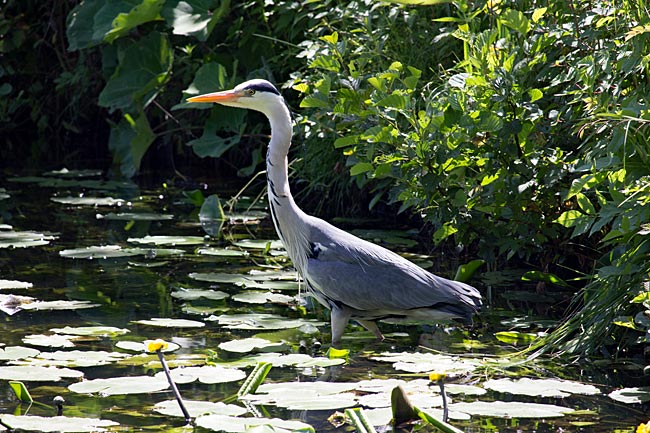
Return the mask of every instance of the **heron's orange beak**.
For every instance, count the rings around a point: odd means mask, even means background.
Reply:
[[[237,100],[241,95],[240,93],[233,90],[227,90],[229,91],[224,91],[200,95],[193,97],[187,99],[187,102],[194,103],[208,103],[213,102],[217,103],[232,102]]]

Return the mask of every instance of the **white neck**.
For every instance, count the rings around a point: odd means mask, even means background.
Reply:
[[[277,110],[266,113],[271,126],[271,138],[267,153],[267,177],[270,188],[273,188],[277,196],[282,197],[291,195],[288,180],[288,152],[291,144],[292,130],[292,124],[290,114],[288,109],[283,103]]]

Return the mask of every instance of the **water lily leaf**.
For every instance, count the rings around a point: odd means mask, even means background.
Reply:
[[[264,304],[268,303],[285,304],[296,302],[296,297],[276,293],[261,291],[247,291],[233,295],[232,299],[239,302],[255,304]],[[288,283],[286,282],[277,282],[280,283]]]
[[[273,405],[291,410],[328,410],[345,408],[357,405],[357,398],[353,391],[356,385],[355,383],[328,382],[282,382],[284,383],[263,384],[259,387],[256,394],[248,394],[239,398],[248,401],[253,404],[268,405]]]
[[[161,221],[171,220],[175,217],[170,214],[144,213],[111,213],[105,214],[97,214],[96,217],[97,219],[101,219],[123,221]]]
[[[107,245],[105,246],[91,246],[83,248],[67,249],[59,252],[60,256],[67,258],[80,259],[104,259],[136,256],[141,255],[152,259],[160,256],[181,255],[186,252],[178,249],[161,249],[139,248],[123,248],[117,245]]]
[[[254,366],[261,362],[266,362],[271,363],[275,367],[293,366],[298,368],[315,367],[327,367],[335,365],[340,365],[345,363],[345,359],[330,359],[323,357],[312,357],[306,354],[298,354],[300,353],[282,355],[278,353],[262,353],[256,355],[248,356],[234,361],[224,362],[219,362],[220,365],[231,367],[238,367],[242,368],[247,367]]]
[[[13,280],[4,280],[0,279],[0,289],[27,289],[33,287],[32,283]]]
[[[221,248],[213,247],[208,247],[206,248],[200,248],[195,252],[200,255],[205,255],[225,257],[246,257],[250,255],[249,251],[244,251],[238,250]]]
[[[41,352],[35,349],[19,346],[8,346],[4,348],[0,348],[0,361],[13,361],[33,357],[37,356]]]
[[[243,379],[247,376],[244,371],[234,368],[229,368],[218,366],[198,366],[194,367],[181,367],[170,370],[173,381],[178,384],[190,383],[196,381],[206,384],[225,383],[238,381]],[[154,376],[162,380],[166,380],[165,374],[161,371]]]
[[[216,301],[225,299],[231,295],[221,291],[211,290],[193,289],[179,288],[178,290],[171,292],[171,296],[178,299],[187,300],[194,300],[202,298]]]
[[[264,219],[269,215],[267,212],[261,211],[250,210],[245,212],[226,212],[225,216],[231,224],[234,223],[242,223],[247,224],[256,223]]]
[[[86,197],[88,196],[81,197],[67,196],[65,197],[51,197],[50,200],[57,203],[73,205],[78,206],[121,206],[125,204],[125,200],[121,199],[116,199],[112,197]]]
[[[258,313],[250,313],[248,314],[239,314],[229,315],[211,316],[205,320],[211,321],[215,321],[220,325],[228,329],[258,330],[271,329],[283,329],[296,328],[309,323],[317,326],[325,323],[312,320],[302,319],[290,319],[286,317],[274,314]]]
[[[255,418],[249,417],[245,418],[220,415],[207,415],[198,417],[194,422],[197,426],[219,432],[244,433],[251,427],[263,425],[270,425],[278,429],[282,433],[289,433],[297,431],[308,433],[314,433],[315,431],[312,426],[301,421],[285,420],[274,418]]]
[[[112,337],[125,334],[131,332],[127,329],[107,326],[91,326],[73,327],[67,326],[63,328],[53,328],[49,330],[58,334],[64,334],[82,336]]]
[[[128,238],[127,241],[129,242],[141,244],[168,245],[200,245],[206,243],[206,239],[201,236],[166,236],[168,235],[152,236],[148,235],[142,238]]]
[[[193,328],[204,327],[206,323],[191,320],[183,319],[161,318],[153,318],[148,320],[144,320],[132,321],[132,323],[136,323],[138,324],[160,327]]]
[[[283,243],[279,240],[273,240],[255,239],[257,240],[249,239],[244,239],[244,240],[233,242],[233,245],[239,247],[249,249],[256,249],[260,250],[273,249],[284,249]]]
[[[84,376],[83,372],[66,368],[35,366],[2,366],[0,369],[0,380],[36,381],[50,381],[55,382],[59,381],[63,378],[79,378]]]
[[[614,400],[624,403],[629,404],[634,404],[645,403],[650,401],[650,387],[632,387],[615,390],[607,395]]]
[[[595,386],[572,381],[557,379],[537,379],[523,378],[515,380],[507,378],[501,379],[494,379],[486,381],[483,385],[486,388],[497,392],[533,396],[563,398],[575,394],[592,395],[599,394],[600,390]]]
[[[487,392],[485,389],[477,386],[461,384],[456,384],[450,383],[445,385],[445,390],[447,394],[453,395],[460,394],[468,396],[477,396],[486,394]]]
[[[67,169],[65,167],[59,170],[53,170],[43,173],[43,176],[51,176],[63,178],[78,178],[97,177],[103,174],[102,170],[94,169]]]
[[[169,384],[165,377],[147,376],[131,376],[129,377],[118,377],[102,379],[87,380],[72,384],[67,388],[72,392],[84,394],[96,394],[104,396],[149,393],[167,389]]]
[[[22,339],[23,343],[43,347],[54,347],[58,348],[63,347],[74,347],[75,345],[72,341],[79,338],[74,336],[68,335],[61,335],[53,334],[49,335],[39,334],[35,334],[27,336]]]
[[[119,341],[114,345],[121,349],[136,352],[145,352],[146,348],[144,342],[130,341]],[[164,353],[176,351],[180,348],[180,345],[169,341],[167,347],[161,350]]]
[[[22,248],[45,245],[49,244],[51,240],[57,239],[57,236],[50,234],[41,233],[29,231],[11,231],[0,231],[0,248]]]
[[[36,311],[51,310],[67,310],[84,309],[98,307],[100,304],[95,304],[88,301],[60,300],[54,301],[38,301],[22,304],[21,307],[24,310]]]
[[[407,352],[395,353],[384,352],[377,356],[371,357],[372,360],[384,362],[392,362],[395,369],[412,373],[420,373],[432,371],[438,371],[447,373],[464,374],[471,372],[478,366],[478,361],[456,357],[427,353],[411,353]]]
[[[104,365],[119,361],[119,360],[130,357],[129,355],[117,352],[95,351],[85,351],[76,350],[72,351],[41,352],[39,356],[25,361],[17,362],[14,364],[27,365],[47,366],[68,367],[87,367]]]
[[[248,275],[242,274],[216,273],[190,273],[189,277],[196,280],[201,281],[215,283],[222,283],[235,284],[239,283],[252,282]]]
[[[298,291],[300,287],[300,283],[296,281],[247,281],[240,283],[235,283],[247,289],[254,289],[277,290],[282,290],[280,291],[289,290]],[[286,303],[285,301],[280,303]]]
[[[500,401],[487,402],[479,401],[468,403],[464,402],[454,403],[449,405],[449,410],[454,411],[463,412],[475,416],[481,416],[503,418],[542,418],[561,417],[575,411],[570,408],[547,404],[528,403],[511,401],[508,402]]]
[[[213,402],[190,400],[182,400],[191,417],[196,417],[204,415],[211,415],[213,414],[231,416],[239,416],[244,414],[248,411],[240,406],[228,404],[221,402]],[[157,403],[153,408],[154,411],[163,415],[178,417],[185,417],[180,408],[176,399],[168,400]]]
[[[14,430],[44,432],[102,432],[107,431],[104,427],[113,427],[120,425],[115,421],[92,418],[68,417],[63,416],[45,417],[29,415],[19,416],[7,414],[2,414],[0,418],[3,424]]]
[[[35,301],[35,298],[26,296],[20,296],[11,294],[5,295],[0,293],[0,311],[2,311],[9,315],[12,315],[22,310],[22,306],[28,303]]]
[[[255,351],[264,352],[277,352],[285,350],[289,347],[282,343],[275,343],[265,339],[252,337],[242,339],[223,342],[218,345],[219,349],[235,353],[247,353]]]

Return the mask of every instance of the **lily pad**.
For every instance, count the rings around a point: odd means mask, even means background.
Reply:
[[[295,302],[296,298],[293,296],[263,291],[247,291],[233,295],[232,299],[239,302],[255,304],[277,303],[278,304],[287,304]]]
[[[200,245],[206,243],[206,239],[201,236],[169,236],[165,235],[155,236],[149,236],[149,235],[142,238],[128,238],[127,241],[133,243],[143,244],[166,245]]]
[[[650,401],[650,387],[632,387],[615,390],[607,395],[614,400],[624,403],[629,404],[634,404],[645,403]]]
[[[27,289],[33,287],[32,283],[13,280],[4,280],[0,279],[0,289]]]
[[[273,418],[246,417],[246,418],[221,415],[207,415],[198,417],[195,421],[196,425],[203,428],[219,432],[244,433],[251,427],[265,425],[270,425],[274,427],[278,433],[289,433],[298,430],[302,432],[316,432],[309,424],[298,421]]]
[[[22,304],[21,307],[24,310],[36,311],[53,310],[69,310],[84,309],[98,307],[100,304],[95,304],[89,301],[61,300],[57,300],[53,301],[38,301]]]
[[[204,327],[206,323],[191,320],[183,319],[161,318],[153,318],[148,320],[144,320],[132,321],[132,323],[151,326],[173,328],[195,328]]]
[[[189,277],[196,280],[201,281],[215,283],[242,284],[248,282],[252,282],[248,275],[242,274],[218,273],[190,273]]]
[[[219,349],[229,352],[238,353],[249,353],[254,351],[261,352],[276,352],[285,350],[288,348],[285,344],[272,342],[268,340],[260,338],[251,337],[242,339],[223,342],[218,345]]]
[[[167,389],[170,386],[165,377],[145,376],[131,376],[129,377],[118,377],[102,379],[87,380],[72,384],[67,388],[72,392],[84,394],[97,394],[104,397],[114,395],[138,394],[155,392]]]
[[[311,324],[316,326],[325,324],[314,320],[300,319],[292,319],[282,316],[274,314],[258,313],[250,313],[248,314],[238,314],[230,315],[210,316],[205,320],[217,322],[220,325],[228,329],[255,330],[286,329],[299,327],[306,324]]]
[[[37,358],[32,358],[27,361],[22,361],[21,364],[26,365],[50,366],[65,367],[87,367],[105,365],[130,357],[129,355],[117,352],[95,351],[85,351],[75,350],[72,351],[41,352]]]
[[[463,412],[475,416],[481,416],[503,418],[540,418],[563,417],[566,413],[567,415],[575,411],[570,408],[547,404],[528,403],[511,401],[507,402],[501,401],[486,402],[482,401],[477,401],[469,403],[464,402],[449,404],[449,411]]]
[[[102,175],[102,171],[95,169],[86,169],[72,170],[65,168],[58,170],[53,170],[43,173],[43,176],[52,176],[66,178],[76,178],[93,177],[97,177]]]
[[[291,410],[330,410],[351,407],[357,405],[357,398],[353,391],[356,385],[355,383],[332,382],[283,382],[285,383],[262,384],[254,394],[248,394],[239,398],[248,401],[253,404],[268,405],[273,405]]]
[[[252,281],[248,280],[236,284],[241,286],[247,289],[256,289],[288,291],[298,291],[300,288],[300,283],[296,281]]]
[[[145,352],[146,350],[145,344],[143,342],[129,341],[119,341],[114,345],[121,349],[136,352]],[[172,342],[168,342],[167,347],[161,350],[164,353],[176,351],[180,348],[180,345]]]
[[[244,379],[247,375],[244,371],[234,368],[227,368],[219,366],[199,366],[195,367],[181,367],[170,370],[173,381],[178,384],[190,383],[196,381],[206,384],[210,384],[234,382]],[[165,373],[161,371],[154,376],[162,380],[166,379]]]
[[[209,247],[205,248],[201,248],[197,249],[196,253],[200,255],[204,255],[224,257],[246,257],[250,255],[248,251],[229,249],[213,247]]]
[[[377,356],[370,357],[372,360],[393,363],[394,369],[411,373],[421,373],[433,371],[445,372],[446,373],[465,374],[471,372],[479,366],[479,362],[471,359],[463,359],[459,357],[429,353],[417,353],[409,352],[393,353],[385,352]]]
[[[121,199],[116,199],[112,197],[81,197],[68,196],[64,197],[51,197],[51,201],[58,203],[79,206],[120,206],[125,204],[125,200]]]
[[[26,296],[22,296],[10,294],[5,295],[0,293],[0,310],[9,315],[13,315],[22,310],[22,305],[35,301],[35,298]]]
[[[57,236],[49,234],[27,231],[15,231],[11,230],[9,231],[0,231],[0,248],[24,248],[36,246],[40,246],[49,244],[51,240],[57,239]]]
[[[0,380],[36,381],[50,381],[54,382],[59,381],[63,378],[78,378],[83,377],[83,372],[66,368],[35,366],[2,366],[0,369]]]
[[[190,400],[183,400],[185,407],[193,418],[204,415],[213,415],[213,414],[229,416],[239,416],[244,414],[248,411],[240,406],[222,403],[223,402],[213,402]],[[178,417],[185,417],[176,400],[167,400],[157,403],[153,408],[154,411],[163,415]]]
[[[273,240],[255,239],[257,240],[249,239],[244,239],[244,240],[233,242],[233,245],[239,247],[249,249],[263,250],[270,249],[284,249],[283,243],[279,240]]]
[[[102,215],[97,213],[96,218],[101,219],[123,221],[162,221],[171,220],[175,217],[170,214],[144,213],[135,213],[131,212],[127,213],[111,213],[113,212]]]
[[[103,259],[138,256],[140,255],[148,258],[154,258],[162,256],[181,255],[186,252],[178,249],[160,249],[138,248],[123,248],[117,245],[107,245],[105,246],[91,246],[83,248],[69,249],[63,250],[59,252],[60,256],[67,258],[80,259]]]
[[[104,427],[112,427],[119,426],[119,423],[109,420],[91,418],[69,417],[62,416],[46,417],[27,415],[19,416],[7,414],[2,414],[0,418],[3,424],[14,430],[44,432],[102,432],[107,431]]]
[[[269,362],[275,367],[283,367],[290,366],[298,368],[317,367],[327,367],[337,365],[345,364],[345,359],[331,359],[324,357],[311,357],[310,355],[297,353],[293,354],[267,353],[262,353],[255,355],[247,356],[234,361],[220,362],[221,365],[231,367],[238,367],[243,368],[257,365],[260,362]]]
[[[194,300],[202,298],[217,301],[225,299],[229,297],[230,295],[222,291],[211,290],[193,289],[179,288],[178,290],[171,292],[171,296],[178,299],[185,300]]]
[[[599,394],[600,390],[595,386],[572,381],[556,379],[537,379],[523,378],[515,380],[507,378],[495,379],[486,381],[483,385],[486,388],[497,392],[514,394],[531,396],[563,398],[573,394],[592,395]]]
[[[81,336],[113,337],[131,332],[127,329],[108,326],[91,326],[73,327],[67,326],[63,328],[53,328],[49,330],[58,334],[63,334]]]
[[[0,361],[13,361],[33,357],[37,356],[41,352],[35,349],[19,346],[8,346],[0,349]]]
[[[49,347],[56,348],[67,347],[67,348],[76,346],[73,341],[79,338],[77,336],[53,334],[49,335],[39,334],[35,334],[27,336],[22,339],[23,343],[43,347]]]

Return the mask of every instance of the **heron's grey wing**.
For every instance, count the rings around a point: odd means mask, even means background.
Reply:
[[[372,310],[395,311],[442,306],[462,305],[460,311],[468,314],[477,310],[480,303],[480,296],[477,290],[468,285],[435,276],[400,256],[386,249],[356,237],[327,224],[311,236],[314,241],[311,256],[308,261],[305,277],[315,289],[321,291],[325,297],[358,310]]]

